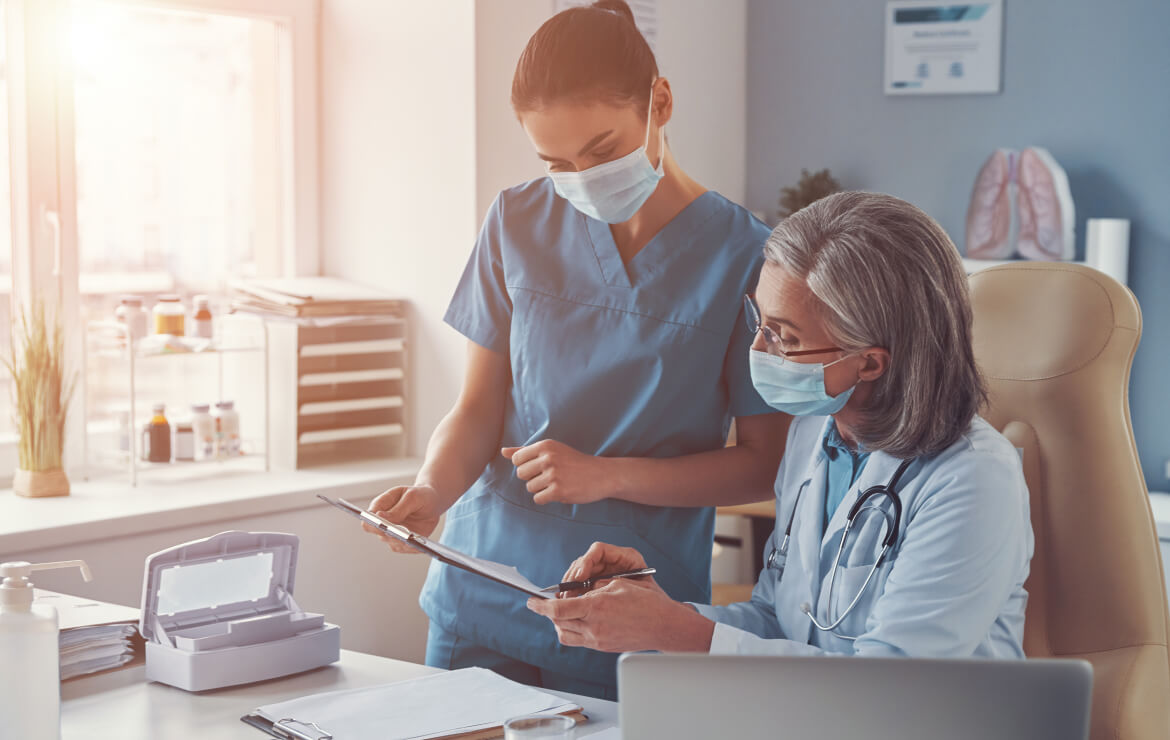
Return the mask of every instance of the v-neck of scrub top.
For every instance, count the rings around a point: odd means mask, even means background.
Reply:
[[[618,287],[633,288],[658,272],[666,261],[662,252],[671,249],[671,244],[685,243],[684,235],[699,230],[704,222],[716,212],[719,200],[714,191],[708,190],[689,203],[669,221],[627,262],[623,259],[608,223],[579,214],[580,218],[584,219],[590,239],[603,279],[607,284]]]

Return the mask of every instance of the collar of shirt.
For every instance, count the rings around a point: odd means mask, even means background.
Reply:
[[[868,459],[870,453],[861,449],[852,450],[841,436],[835,422],[828,424],[822,443],[822,448],[828,461],[825,504],[824,527],[861,473]]]

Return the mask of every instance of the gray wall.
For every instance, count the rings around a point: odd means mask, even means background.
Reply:
[[[884,191],[914,202],[940,221],[961,248],[969,190],[979,166],[995,147],[1045,146],[1067,171],[1077,211],[1078,254],[1083,255],[1086,217],[1131,218],[1130,284],[1142,306],[1145,328],[1132,375],[1131,402],[1135,433],[1149,487],[1168,490],[1163,468],[1170,451],[1170,169],[1170,4],[1161,0],[1006,0],[1002,91],[999,95],[886,97],[882,94],[884,49],[883,0],[750,0],[748,11],[748,207],[774,217],[779,189],[796,181],[803,166],[811,170],[829,167],[846,188]]]

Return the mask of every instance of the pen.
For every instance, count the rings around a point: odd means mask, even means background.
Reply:
[[[621,578],[633,578],[656,574],[656,568],[649,568],[610,574],[599,575],[587,580],[563,582],[557,585],[541,589],[542,592],[562,592],[574,590],[587,590],[600,581]]]

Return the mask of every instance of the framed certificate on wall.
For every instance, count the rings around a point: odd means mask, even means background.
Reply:
[[[949,4],[919,0],[892,0],[886,4],[886,29],[884,90],[887,95],[999,93],[1001,89],[1001,69],[1003,18],[1003,0],[984,0],[969,3]]]

